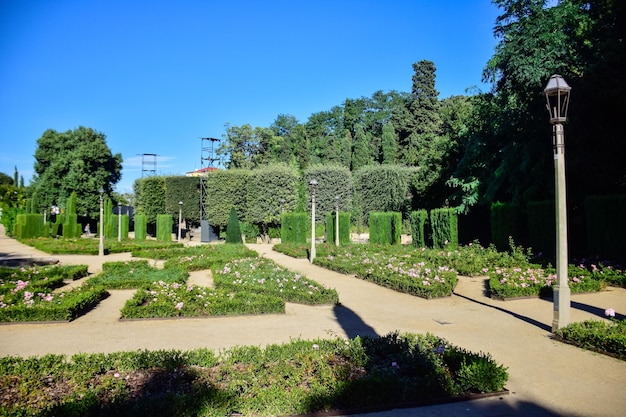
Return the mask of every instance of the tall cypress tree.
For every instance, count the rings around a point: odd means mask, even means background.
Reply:
[[[397,159],[398,153],[398,140],[393,126],[391,123],[387,123],[383,126],[382,135],[382,163],[387,164],[395,164]]]
[[[367,165],[371,162],[370,159],[370,153],[368,149],[368,137],[363,128],[362,125],[358,125],[356,129],[356,133],[355,138],[353,144],[352,159],[351,164],[351,170],[355,171]]]

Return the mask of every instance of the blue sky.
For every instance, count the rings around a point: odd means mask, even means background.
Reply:
[[[368,97],[377,90],[411,91],[412,63],[425,59],[433,61],[437,68],[437,87],[441,98],[462,94],[474,86],[486,92],[490,87],[481,83],[481,72],[494,51],[493,26],[499,11],[489,0],[378,0],[254,1],[32,0],[0,0],[0,171],[12,176],[16,165],[27,185],[32,177],[36,141],[48,127],[62,132],[83,125],[104,133],[112,153],[121,153],[124,160],[122,178],[116,189],[120,192],[131,192],[133,182],[142,175],[141,153],[158,154],[156,172],[161,175],[180,175],[201,167],[201,137],[223,138],[225,124],[269,127],[279,114],[290,114],[304,123],[310,115],[342,104],[346,98]]]

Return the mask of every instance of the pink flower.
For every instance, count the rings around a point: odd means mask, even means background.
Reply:
[[[177,310],[181,310],[184,304],[182,303],[184,302],[180,302],[176,304],[175,309]]]
[[[609,308],[605,310],[605,316],[610,317],[615,317],[616,312],[615,311],[613,308]]]

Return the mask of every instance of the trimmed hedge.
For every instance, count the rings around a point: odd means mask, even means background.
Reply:
[[[430,215],[430,222],[432,234],[433,246],[434,248],[438,249],[446,247],[453,248],[458,247],[458,218],[454,208],[441,208],[431,210]]]
[[[343,245],[351,243],[350,236],[350,213],[339,212],[339,243]],[[326,218],[326,241],[334,243],[336,238],[336,233],[335,229],[336,223],[336,213],[335,212],[331,213],[327,213]]]
[[[172,234],[173,220],[171,215],[167,214],[158,214],[157,217],[157,233],[156,237],[158,241],[168,242],[172,240]]]
[[[369,220],[370,236],[370,244],[386,244],[395,245],[401,243],[402,221],[401,213],[395,212],[371,212]]]
[[[144,214],[134,214],[134,232],[135,232],[134,236],[135,240],[145,241],[147,237],[147,216]]]
[[[242,241],[240,225],[238,219],[237,212],[233,206],[230,211],[228,224],[226,234],[226,243],[235,244],[239,244],[243,243]]]
[[[411,224],[412,236],[412,245],[416,247],[427,247],[427,240],[428,212],[424,209],[419,209],[421,210],[414,211],[410,213],[409,218]]]
[[[309,214],[305,212],[296,212],[292,213],[285,213],[282,215],[281,228],[281,239],[282,243],[306,244],[308,236],[310,232],[309,218]]]

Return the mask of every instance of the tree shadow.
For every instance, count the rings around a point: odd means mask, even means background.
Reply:
[[[587,304],[574,301],[571,301],[571,308],[573,308],[590,313],[596,316],[603,318],[608,318],[605,314],[605,309],[594,306]],[[618,320],[622,320],[626,319],[626,315],[622,314],[616,312],[614,318],[614,319]]]
[[[340,304],[336,304],[333,309],[337,321],[342,327],[348,338],[352,339],[358,336],[379,336],[373,328],[365,323],[358,314],[349,308]]]
[[[537,327],[545,331],[550,332],[552,331],[551,326],[531,318],[514,312],[501,307],[495,306],[472,298],[458,293],[454,292],[455,295],[462,298],[480,305],[491,308],[498,311],[508,314],[520,320]]]

